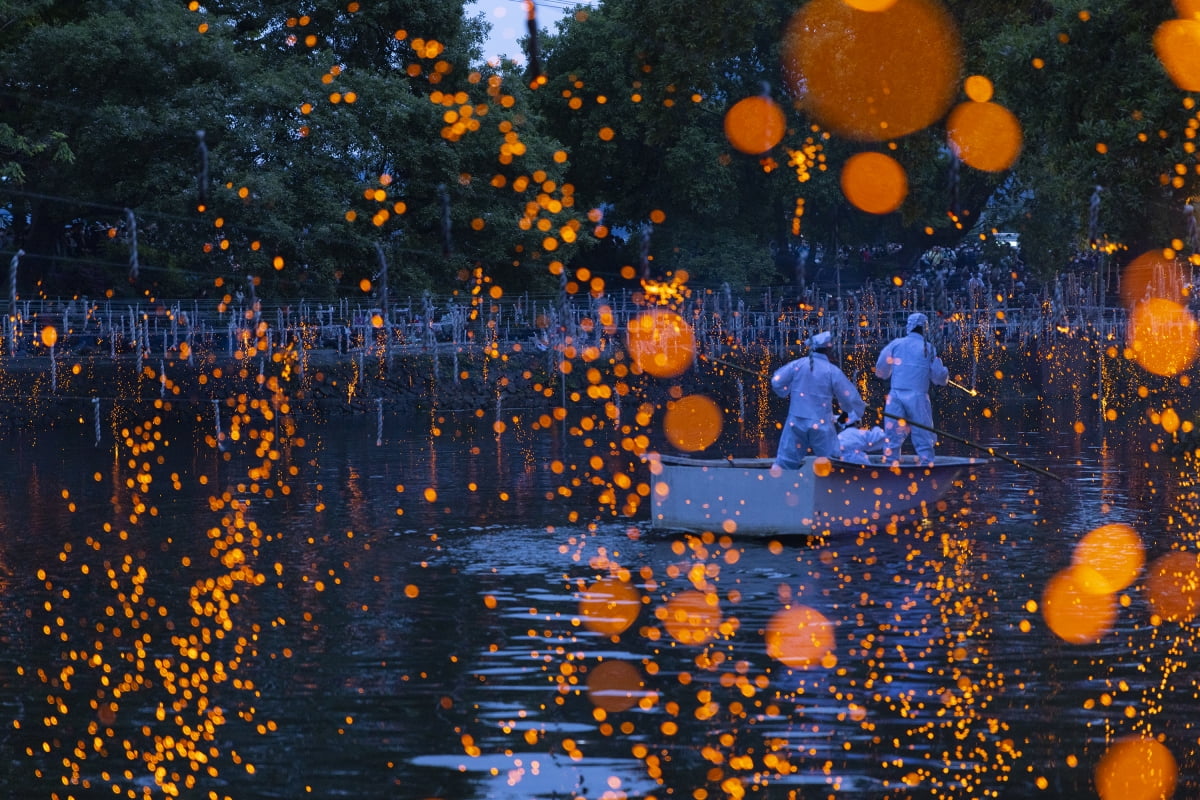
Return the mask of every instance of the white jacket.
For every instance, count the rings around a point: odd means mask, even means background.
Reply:
[[[931,384],[946,385],[949,377],[949,372],[937,355],[936,349],[919,333],[913,332],[902,337],[896,338],[882,349],[874,371],[880,379],[891,379],[891,390],[927,393]]]
[[[772,390],[780,397],[790,397],[788,417],[833,423],[832,402],[836,398],[842,411],[847,413],[851,421],[860,419],[865,409],[865,403],[856,387],[838,367],[831,363],[824,353],[816,352],[805,357],[794,360],[779,368],[773,375],[771,381]]]

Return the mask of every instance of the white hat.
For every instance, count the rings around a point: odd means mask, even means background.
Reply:
[[[917,312],[909,315],[907,319],[906,332],[910,333],[920,326],[923,330],[924,329],[928,321],[925,314]]]
[[[810,349],[814,350],[827,348],[831,345],[832,337],[831,333],[827,331],[822,331],[812,336],[809,341]]]

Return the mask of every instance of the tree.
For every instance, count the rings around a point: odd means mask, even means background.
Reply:
[[[48,294],[108,291],[165,294],[211,291],[254,278],[261,293],[315,297],[378,291],[384,272],[395,290],[448,285],[482,270],[516,288],[549,282],[547,246],[567,252],[580,245],[564,230],[581,226],[569,202],[559,202],[554,237],[539,229],[529,208],[550,182],[562,186],[560,147],[539,132],[524,107],[518,82],[490,68],[473,69],[485,31],[482,21],[465,17],[462,2],[314,3],[303,17],[287,3],[215,2],[197,6],[114,1],[84,4],[38,3],[13,10],[0,53],[4,87],[0,109],[0,141],[10,178],[0,186],[0,205],[12,204],[18,224],[11,245],[26,250],[21,272]]]
[[[995,81],[998,97],[1016,113],[1024,128],[1025,146],[1007,191],[1020,197],[1010,229],[1020,232],[1025,259],[1044,276],[1065,268],[1077,253],[1115,248],[1116,258],[1124,260],[1183,236],[1183,204],[1196,190],[1195,159],[1188,147],[1189,118],[1193,115],[1155,57],[1150,41],[1158,24],[1175,15],[1168,0],[1140,3],[1115,0],[1088,5],[1057,0],[1038,3],[1014,3],[998,26],[979,17],[970,31],[980,36],[974,65]],[[1191,176],[1175,183],[1177,163]]]
[[[698,14],[695,7],[666,2],[634,3],[618,0],[579,13],[562,21],[557,35],[544,38],[546,85],[536,91],[536,108],[571,154],[570,179],[588,206],[602,213],[609,240],[599,252],[584,254],[603,272],[641,273],[647,266],[658,277],[675,268],[686,268],[698,281],[740,284],[778,281],[771,243],[778,245],[794,207],[794,176],[786,166],[732,152],[722,133],[722,117],[728,100],[762,92],[764,81],[778,82],[772,54],[778,35],[769,28],[782,3],[715,4]],[[728,13],[742,21],[763,20],[761,24],[727,25]]]
[[[786,266],[799,241],[787,231],[799,200],[804,201],[800,227],[804,236],[827,247],[899,243],[899,255],[883,269],[904,269],[932,245],[952,246],[998,227],[1019,230],[1030,263],[1044,275],[1063,268],[1090,240],[1119,242],[1133,253],[1181,237],[1183,203],[1195,192],[1193,158],[1186,148],[1190,113],[1154,58],[1150,43],[1156,25],[1173,15],[1167,0],[1142,5],[1120,0],[1089,5],[1068,1],[947,2],[963,38],[964,75],[984,75],[995,84],[995,100],[1016,114],[1023,126],[1024,150],[1012,169],[988,173],[957,162],[942,121],[889,142],[866,143],[817,130],[806,106],[781,88],[780,38],[794,7],[778,3],[686,5],[609,0],[564,22],[545,45],[548,83],[538,96],[539,108],[572,153],[571,178],[589,204],[603,209],[610,229],[625,232],[623,247],[610,248],[619,263],[637,263],[638,232],[653,209],[665,211],[665,222],[654,226],[651,247],[660,262],[695,263],[701,280],[767,281],[792,278]],[[909,194],[897,212],[878,216],[857,210],[842,196],[837,177],[850,154],[880,148],[900,162],[908,176]],[[759,157],[736,153],[721,136],[721,115],[735,100],[761,92],[763,83],[788,110],[788,132],[780,146]],[[824,160],[809,165],[811,180],[797,185],[795,169],[784,168],[788,155],[806,150]],[[720,253],[725,248],[739,253],[739,266],[695,257],[694,252]],[[1090,218],[1089,204],[1096,185],[1102,186],[1099,221]]]

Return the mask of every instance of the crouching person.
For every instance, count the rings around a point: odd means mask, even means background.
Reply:
[[[882,452],[886,441],[886,434],[883,428],[876,426],[868,428],[849,427],[841,431],[838,435],[841,460],[854,463],[865,464],[869,463],[869,454],[875,452]]]

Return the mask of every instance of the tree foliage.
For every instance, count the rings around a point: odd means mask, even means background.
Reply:
[[[952,245],[998,228],[1020,232],[1027,261],[1045,274],[1064,268],[1079,251],[1111,247],[1120,258],[1185,238],[1184,204],[1195,194],[1194,109],[1167,78],[1150,45],[1155,27],[1174,14],[1169,1],[945,0],[963,35],[964,74],[990,77],[997,100],[1020,119],[1025,146],[1011,170],[983,173],[957,161],[940,122],[891,142],[865,143],[833,135],[811,116],[782,62],[783,33],[797,6],[790,0],[712,0],[699,5],[656,0],[608,0],[580,8],[539,40],[544,81],[533,90],[519,68],[482,63],[486,24],[468,15],[461,0],[395,0],[367,3],[222,0],[203,4],[0,0],[0,206],[4,250],[24,249],[22,283],[50,293],[220,294],[253,279],[259,293],[313,297],[381,291],[384,277],[397,292],[489,281],[510,290],[554,286],[565,273],[656,277],[684,270],[702,284],[770,284],[814,278],[816,268],[803,253],[896,244],[880,273],[906,269],[932,244]],[[885,151],[905,167],[909,192],[897,212],[879,215],[857,210],[843,195],[838,178],[848,157],[865,150]],[[780,144],[760,155],[738,152],[724,136],[724,114],[739,99],[766,94],[786,111],[787,129]]]
[[[48,293],[120,291],[155,294],[229,291],[252,279],[259,292],[308,297],[381,290],[385,272],[392,288],[409,291],[482,276],[517,289],[549,282],[548,262],[587,242],[562,230],[579,225],[569,199],[542,187],[560,186],[564,160],[524,106],[519,78],[478,65],[485,26],[464,14],[462,2],[310,3],[301,17],[293,4],[234,0],[196,5],[111,0],[100,3],[9,4],[1,55],[0,138],[6,180],[0,184],[0,205],[12,208],[11,247],[25,249],[21,271]],[[551,217],[550,234],[535,223]]]
[[[565,22],[548,48],[549,83],[537,103],[573,153],[571,177],[589,204],[604,208],[612,230],[627,232],[623,247],[612,248],[625,263],[637,262],[640,231],[651,209],[665,210],[665,223],[653,227],[651,252],[673,264],[689,253],[729,251],[739,255],[726,261],[698,259],[693,273],[708,281],[787,280],[799,240],[788,227],[802,198],[801,234],[826,248],[899,244],[899,254],[882,268],[908,268],[931,245],[953,246],[1003,229],[1020,231],[1029,263],[1044,275],[1066,267],[1077,253],[1115,241],[1133,253],[1180,237],[1183,204],[1195,191],[1194,160],[1186,149],[1190,112],[1154,57],[1150,41],[1156,25],[1173,15],[1169,0],[1144,3],[1118,0],[1086,5],[1076,0],[947,2],[963,36],[964,75],[986,75],[995,84],[995,100],[1014,112],[1023,125],[1024,149],[1015,166],[1001,173],[982,172],[957,162],[942,122],[894,141],[871,145],[812,130],[818,123],[788,88],[778,46],[794,5],[766,2],[694,5],[610,0]],[[879,216],[857,210],[842,196],[837,177],[848,156],[868,149],[884,149],[906,168],[909,196],[897,212]],[[722,135],[721,116],[735,101],[764,89],[788,108],[789,132],[779,147],[760,157],[736,153]],[[827,169],[815,164],[802,184],[786,161],[815,141]],[[1096,185],[1103,186],[1098,221],[1089,209]],[[606,126],[615,132],[610,140],[597,136]]]
[[[1172,85],[1155,56],[1151,42],[1156,26],[1175,15],[1170,1],[1136,2],[1117,0],[1089,4],[1060,1],[1016,4],[998,26],[986,26],[979,20],[972,29],[981,35],[974,66],[995,81],[998,98],[1013,109],[1024,126],[1025,147],[1006,191],[1021,197],[1009,226],[1020,233],[1026,257],[1039,272],[1049,275],[1065,267],[1076,253],[1113,245],[1120,261],[1167,245],[1184,234],[1183,204],[1196,190],[1195,157],[1187,149],[1190,111],[1184,106],[1185,96]],[[1180,187],[1170,185],[1177,164],[1191,176]],[[1093,195],[1099,202],[1093,213]]]

